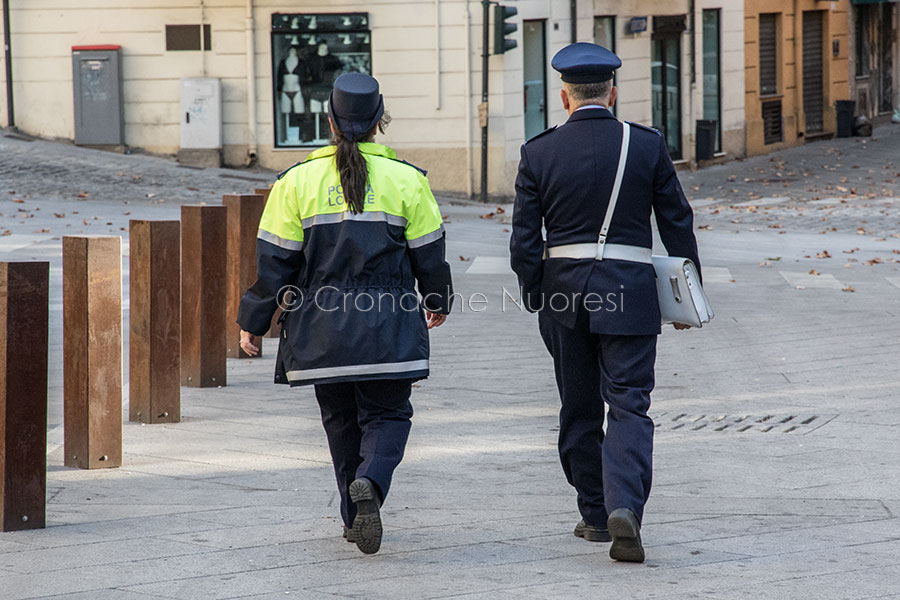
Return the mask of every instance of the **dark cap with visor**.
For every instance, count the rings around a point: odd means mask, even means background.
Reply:
[[[574,84],[580,84],[601,83],[609,80],[613,77],[614,71],[621,67],[622,63],[621,59],[612,52],[605,48],[596,44],[584,42],[578,42],[569,45],[558,51],[551,61],[552,67],[561,74],[562,81]]]

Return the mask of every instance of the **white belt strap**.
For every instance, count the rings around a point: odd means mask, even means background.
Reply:
[[[648,264],[652,264],[652,252],[650,248],[627,245],[613,244],[606,244],[603,254],[603,260],[622,260]],[[598,245],[594,243],[581,243],[558,246],[547,248],[545,254],[547,258],[592,259],[601,260],[598,256]]]
[[[620,191],[626,164],[630,138],[630,125],[626,122],[622,122],[622,141],[617,170],[610,198],[598,240],[596,244],[590,243],[570,244],[545,249],[545,257],[550,258],[592,259],[599,260],[610,259],[652,264],[651,249],[642,247],[616,244],[606,244],[606,237],[614,214]]]
[[[604,257],[604,249],[607,235],[618,199],[624,174],[626,164],[630,138],[630,125],[626,122],[622,122],[622,140],[618,165],[613,187],[596,248],[596,259],[601,261]]]

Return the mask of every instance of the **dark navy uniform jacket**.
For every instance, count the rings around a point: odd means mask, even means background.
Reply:
[[[573,113],[565,124],[546,131],[523,144],[517,180],[511,244],[511,265],[518,277],[527,309],[549,311],[563,324],[573,329],[577,314],[575,307],[590,295],[590,324],[592,333],[618,335],[660,334],[661,326],[653,265],[629,261],[556,258],[543,260],[544,240],[541,228],[545,226],[547,246],[597,242],[615,178],[621,146],[623,124],[604,108],[584,108]],[[693,231],[693,214],[679,183],[662,134],[642,125],[631,124],[631,137],[621,190],[606,242],[652,248],[651,210],[655,214],[659,233],[669,255],[689,258],[700,269],[696,240]]]

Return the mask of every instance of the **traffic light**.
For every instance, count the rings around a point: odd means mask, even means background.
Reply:
[[[506,21],[517,15],[517,8],[509,6],[504,6],[498,4],[494,6],[494,55],[502,54],[517,47],[517,42],[513,39],[506,37],[510,36],[518,30],[517,25]]]

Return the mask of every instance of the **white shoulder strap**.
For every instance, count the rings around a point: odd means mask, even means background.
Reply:
[[[613,187],[602,227],[599,236],[597,248],[597,259],[602,261],[604,247],[607,235],[616,206],[624,174],[626,164],[630,138],[630,125],[626,122],[622,122],[622,141],[618,165]]]

